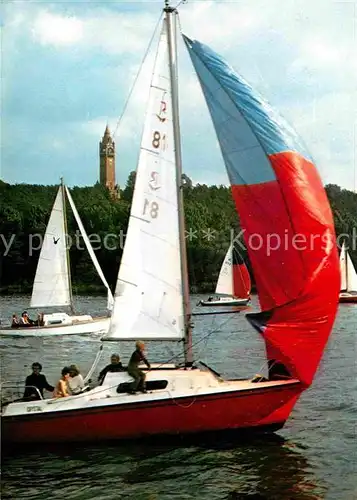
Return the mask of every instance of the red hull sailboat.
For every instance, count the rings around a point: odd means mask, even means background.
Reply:
[[[251,283],[249,272],[240,254],[237,241],[233,241],[228,250],[222,265],[215,291],[216,297],[209,297],[208,300],[201,300],[197,305],[206,306],[243,306],[247,305],[250,299]]]
[[[326,195],[314,165],[291,128],[222,58],[206,46],[184,36],[184,40],[205,96],[222,152],[256,280],[262,312],[246,316],[265,341],[269,376],[247,380],[225,380],[207,366],[193,359],[188,279],[185,244],[176,55],[177,11],[167,5],[151,85],[148,110],[143,135],[127,237],[119,273],[110,328],[104,340],[144,339],[167,341],[184,341],[185,364],[154,366],[147,372],[147,393],[128,395],[128,383],[132,380],[128,373],[108,373],[101,385],[75,396],[57,399],[12,402],[5,407],[2,420],[4,441],[13,442],[85,441],[133,438],[149,435],[180,434],[238,429],[275,430],[283,426],[300,394],[311,384],[335,319],[340,287],[340,276],[333,221]],[[273,249],[267,247],[272,234],[282,242]],[[263,241],[260,247],[248,245],[255,234]],[[301,239],[306,241],[306,248],[301,248]]]

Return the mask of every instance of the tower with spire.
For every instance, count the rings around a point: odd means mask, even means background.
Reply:
[[[112,138],[110,132],[108,125],[107,125],[102,139],[99,144],[100,168],[100,184],[104,186],[108,189],[112,196],[117,197],[117,188],[115,180],[115,143]]]

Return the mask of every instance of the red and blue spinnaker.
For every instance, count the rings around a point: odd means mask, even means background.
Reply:
[[[262,334],[265,340],[269,367],[282,367],[288,375],[298,379],[306,386],[311,384],[335,319],[340,285],[340,277],[334,227],[331,211],[323,185],[311,158],[296,133],[274,109],[217,54],[208,47],[196,41],[191,40],[184,35],[184,39],[203,91],[214,125],[230,181],[233,195],[255,277],[262,313],[247,315],[251,322]]]

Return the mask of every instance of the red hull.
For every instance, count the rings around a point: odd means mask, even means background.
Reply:
[[[136,402],[125,404],[78,409],[65,411],[2,417],[3,442],[54,442],[99,441],[118,439],[134,439],[143,436],[173,434],[188,434],[213,431],[267,427],[271,426],[277,428],[282,427],[302,391],[299,382],[288,386],[284,386],[206,395],[157,401]]]

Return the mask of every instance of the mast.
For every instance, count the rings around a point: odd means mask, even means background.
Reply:
[[[349,286],[348,263],[348,254],[346,246],[344,244],[344,253],[345,263],[346,281],[346,292],[350,291],[349,290]]]
[[[185,235],[185,224],[183,200],[182,179],[182,166],[181,141],[179,115],[178,90],[177,54],[176,33],[176,21],[175,16],[177,12],[175,8],[169,6],[169,0],[165,0],[165,8],[164,8],[167,31],[170,79],[171,84],[172,102],[173,129],[174,135],[175,157],[177,188],[179,225],[180,246],[181,268],[181,273],[183,288],[183,304],[184,316],[185,338],[185,347],[184,351],[185,359],[185,366],[189,367],[193,364],[192,341],[191,310],[189,292],[187,257]]]
[[[231,256],[231,293],[232,297],[235,297],[235,293],[234,278],[234,269],[233,265],[234,257],[234,239],[232,243],[231,242],[232,247]]]
[[[70,309],[72,314],[76,313],[75,312],[73,304],[72,287],[71,282],[70,259],[69,254],[69,250],[67,246],[67,239],[66,239],[65,243],[68,278],[69,287],[70,305]],[[61,188],[62,200],[63,212],[64,230],[65,238],[67,238],[68,230],[67,226],[66,207],[66,199],[65,188],[63,180],[63,177],[61,177]]]

